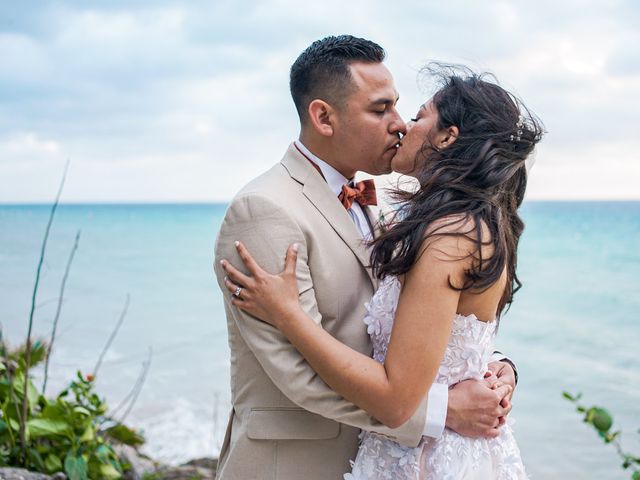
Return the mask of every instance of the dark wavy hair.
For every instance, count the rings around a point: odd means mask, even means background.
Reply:
[[[290,91],[300,119],[301,123],[305,124],[307,120],[307,109],[311,101],[315,99],[321,99],[338,107],[342,107],[345,100],[355,87],[353,83],[349,67],[352,62],[379,63],[384,62],[385,52],[381,46],[369,40],[348,35],[339,35],[326,37],[315,41],[301,53],[292,66],[290,72]]]
[[[438,114],[437,129],[442,130],[455,125],[460,133],[452,144],[441,150],[434,148],[427,137],[416,158],[416,165],[421,165],[418,175],[419,189],[411,192],[397,188],[391,195],[400,203],[394,219],[393,226],[373,242],[372,265],[376,277],[405,274],[416,263],[426,241],[443,235],[464,236],[475,243],[472,266],[467,272],[463,286],[454,286],[449,278],[450,287],[460,291],[471,289],[483,291],[499,280],[506,266],[507,286],[499,304],[497,316],[512,302],[513,294],[522,286],[516,274],[518,240],[525,226],[517,211],[523,200],[527,182],[526,160],[543,134],[543,125],[517,98],[499,86],[492,75],[475,73],[466,67],[431,63],[422,72],[437,80],[440,87],[433,97],[433,104]],[[487,258],[483,258],[483,247],[492,246],[493,253]],[[483,224],[490,234],[483,237]]]

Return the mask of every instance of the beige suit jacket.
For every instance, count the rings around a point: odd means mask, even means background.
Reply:
[[[356,456],[360,429],[378,432],[406,445],[415,446],[420,440],[426,417],[426,398],[411,419],[399,429],[389,429],[330,389],[279,331],[234,307],[223,283],[224,274],[219,263],[223,257],[238,267],[243,266],[232,242],[242,240],[261,266],[273,274],[282,271],[287,247],[294,242],[300,243],[297,272],[301,303],[305,311],[318,323],[340,341],[367,355],[371,355],[371,345],[363,320],[366,302],[370,301],[377,283],[368,270],[369,255],[354,223],[321,176],[307,160],[291,144],[281,162],[245,186],[230,203],[217,238],[215,250],[215,270],[218,283],[224,295],[230,353],[232,409],[218,464],[218,478],[222,480],[313,480],[342,479],[342,475],[350,470],[349,460]],[[364,209],[377,230],[377,209],[368,207]]]

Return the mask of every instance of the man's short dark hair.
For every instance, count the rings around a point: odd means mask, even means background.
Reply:
[[[384,49],[374,42],[348,35],[330,36],[314,42],[302,52],[293,64],[290,73],[290,89],[292,97],[302,124],[306,122],[308,105],[315,99],[321,99],[339,108],[343,105],[345,99],[352,92],[354,87],[349,67],[352,62],[379,63],[383,62],[385,55]]]

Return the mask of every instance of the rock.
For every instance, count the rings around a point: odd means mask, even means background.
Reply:
[[[129,465],[130,469],[123,475],[123,480],[141,480],[145,474],[153,474],[157,471],[158,467],[154,461],[138,452],[135,448],[124,444],[118,444],[113,447],[121,462]]]
[[[160,465],[149,458],[139,453],[135,448],[125,445],[115,445],[114,449],[122,462],[131,465],[131,469],[125,473],[122,480],[141,480],[145,474],[153,475],[154,480],[215,480],[215,472],[217,465],[217,459],[209,458],[194,459],[182,465],[176,467]],[[0,468],[0,480],[67,480],[63,472],[50,476],[21,469],[13,468]]]
[[[194,466],[212,470],[215,471],[217,467],[218,460],[214,458],[206,457],[191,460],[182,466]]]
[[[164,480],[192,480],[196,479],[201,480],[215,480],[215,470],[208,468],[204,468],[196,466],[186,465],[175,467],[163,467],[156,472],[157,478]]]
[[[66,476],[62,473],[58,473],[53,476],[50,476],[40,473],[31,472],[27,470],[18,468],[0,468],[0,480],[65,480]]]
[[[194,459],[182,465],[175,467],[165,466],[157,470],[156,474],[160,480],[192,480],[196,479],[201,480],[214,480],[217,463],[217,459],[209,458],[205,457],[205,458]]]

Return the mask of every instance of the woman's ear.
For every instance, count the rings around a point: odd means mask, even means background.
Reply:
[[[459,130],[457,126],[451,126],[442,132],[437,145],[438,149],[442,150],[448,147],[454,143],[457,139],[459,134]]]
[[[326,102],[319,99],[315,99],[308,105],[308,113],[311,126],[316,132],[323,136],[332,136],[334,132],[334,109]]]

